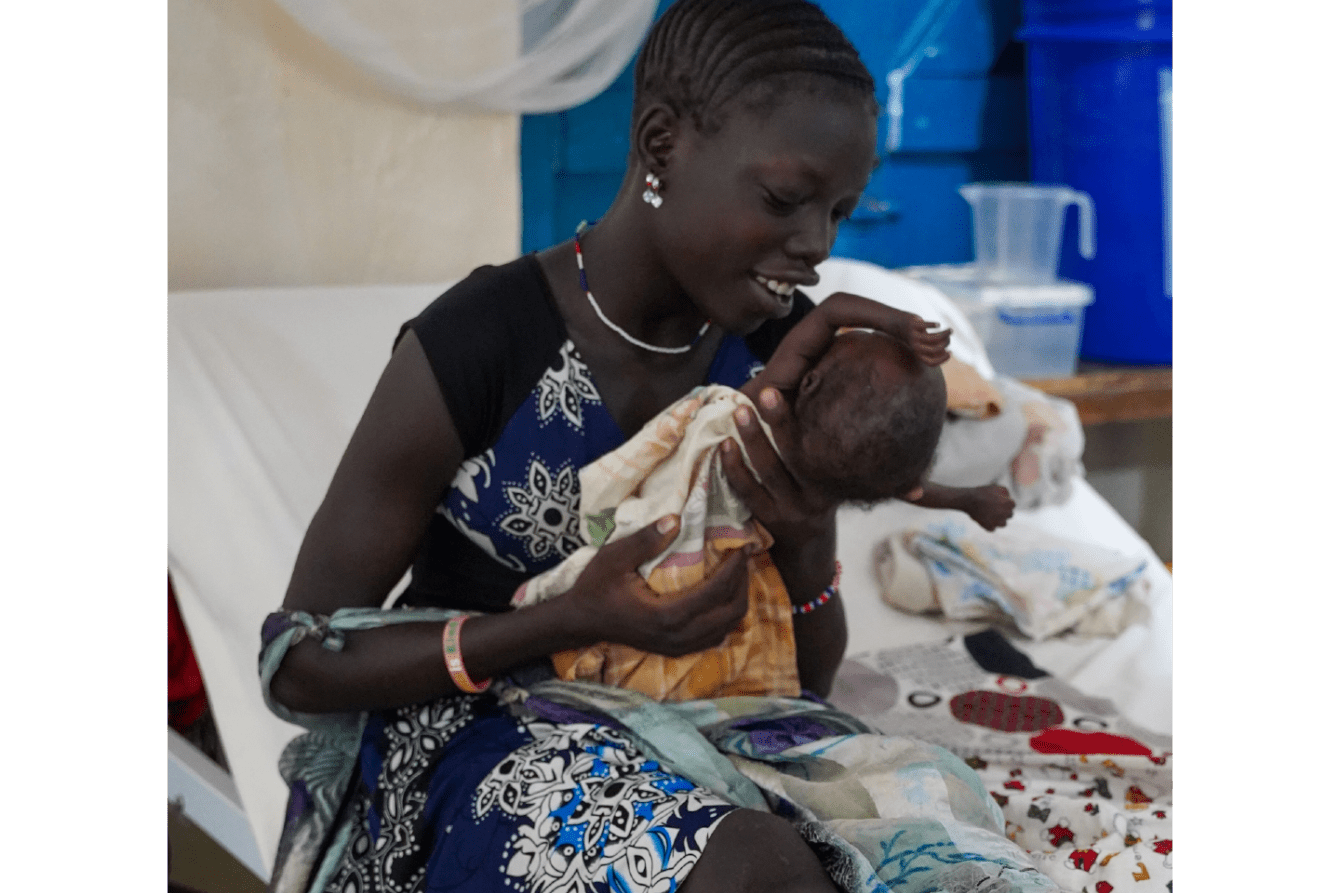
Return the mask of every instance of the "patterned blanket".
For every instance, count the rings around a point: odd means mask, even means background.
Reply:
[[[1159,893],[1172,887],[1172,777],[1171,738],[1140,727],[1121,716],[1109,701],[1088,696],[1040,669],[996,631],[988,631],[935,644],[919,645],[859,655],[847,660],[840,673],[832,702],[876,728],[938,744],[963,758],[976,772],[1002,811],[1008,837],[1029,853],[1032,864],[1063,888],[1078,893]]]
[[[941,747],[906,737],[878,734],[856,718],[817,701],[788,698],[734,697],[676,703],[656,702],[636,692],[593,684],[553,681],[502,691],[523,721],[544,720],[559,723],[594,722],[619,729],[663,769],[683,777],[736,805],[769,811],[788,819],[815,850],[829,875],[845,893],[1022,893],[1057,890],[1056,886],[1007,835],[1001,808],[969,766]]]

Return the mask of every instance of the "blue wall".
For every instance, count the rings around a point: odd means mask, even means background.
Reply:
[[[916,50],[926,51],[904,86],[901,138],[895,151],[886,144],[891,123],[886,110],[880,117],[881,160],[857,212],[840,232],[834,255],[866,259],[888,266],[967,261],[972,257],[970,209],[956,192],[961,183],[985,180],[1028,180],[1023,49],[1011,39],[1020,24],[1020,0],[913,0],[880,4],[855,0],[817,0],[854,43],[875,78],[880,106],[887,107],[886,75]],[[584,105],[556,114],[523,116],[521,134],[523,250],[534,251],[570,237],[579,220],[598,218],[612,201],[624,173],[632,99],[632,64],[609,89]]]

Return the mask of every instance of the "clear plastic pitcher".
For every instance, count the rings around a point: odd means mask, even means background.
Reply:
[[[1049,186],[1021,183],[971,183],[960,186],[959,192],[972,207],[977,272],[980,278],[996,282],[1045,283],[1056,279],[1065,209],[1074,202],[1080,209],[1079,251],[1083,258],[1092,259],[1095,255],[1093,202],[1088,194],[1065,186]]]

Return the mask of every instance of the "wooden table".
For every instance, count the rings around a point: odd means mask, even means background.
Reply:
[[[1088,425],[1112,422],[1172,418],[1172,367],[1133,367],[1081,362],[1075,375],[1065,378],[1029,380],[1027,384],[1046,393],[1072,401],[1076,407],[1082,424]]]

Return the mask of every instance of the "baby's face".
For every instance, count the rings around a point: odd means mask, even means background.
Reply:
[[[837,335],[827,352],[802,380],[797,392],[795,408],[798,416],[809,420],[821,416],[834,422],[839,422],[861,412],[867,400],[889,400],[910,383],[919,370],[919,363],[909,349],[883,333],[854,330]],[[848,385],[854,381],[868,382],[869,388],[835,386],[840,381]]]
[[[875,401],[888,402],[925,370],[909,349],[883,333],[854,330],[837,335],[827,352],[802,380],[795,397],[793,409],[796,420],[796,436],[778,444],[783,461],[796,477],[805,478],[807,469],[827,460],[816,447],[816,439],[806,435],[824,428],[842,428],[848,426]]]

